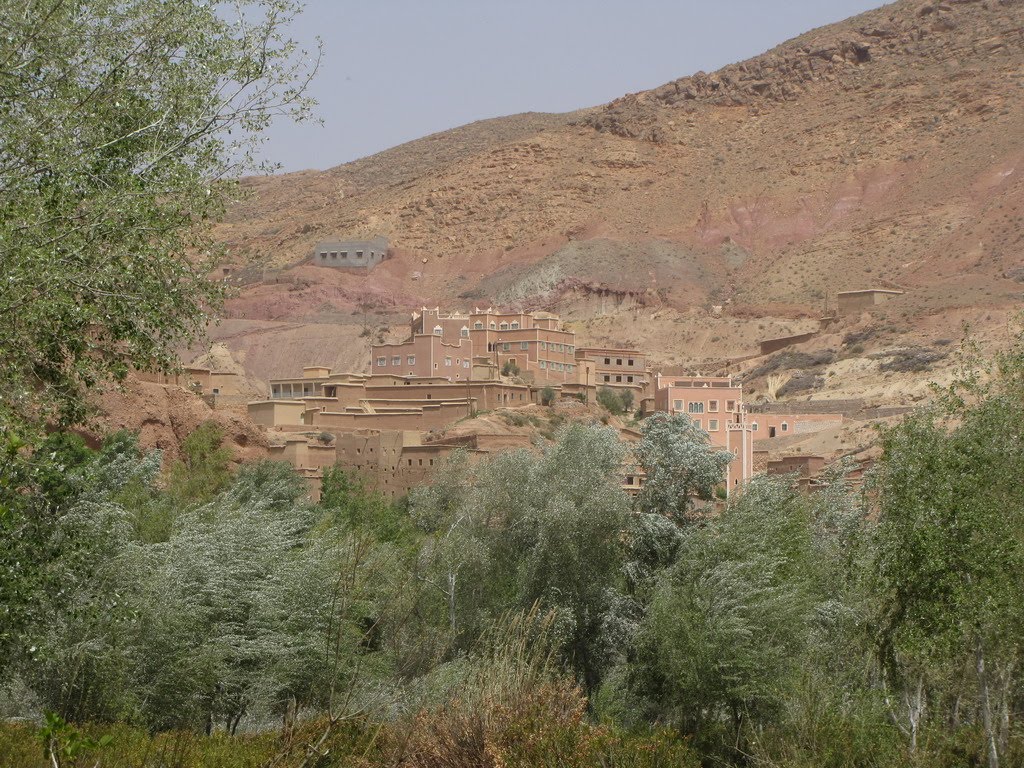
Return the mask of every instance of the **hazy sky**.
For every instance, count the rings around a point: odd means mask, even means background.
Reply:
[[[885,4],[877,0],[485,0],[310,0],[294,29],[294,37],[312,47],[316,35],[325,41],[321,69],[313,88],[323,126],[274,125],[263,153],[289,170],[328,168],[436,132],[481,119],[528,111],[561,112],[601,104],[624,94],[647,89],[700,70],[709,71],[762,52],[805,31]]]

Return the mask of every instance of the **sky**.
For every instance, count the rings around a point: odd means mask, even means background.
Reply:
[[[311,50],[318,36],[324,41],[320,71],[312,87],[322,125],[275,122],[261,151],[266,159],[282,164],[282,170],[326,169],[429,134],[482,119],[529,111],[562,112],[601,104],[628,93],[642,91],[702,70],[708,72],[758,54],[804,32],[885,4],[877,0],[508,0],[310,0],[292,28],[292,37]]]

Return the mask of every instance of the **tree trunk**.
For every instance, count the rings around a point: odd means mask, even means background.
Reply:
[[[448,604],[450,627],[451,633],[454,639],[456,632],[456,575],[452,570],[448,574]]]
[[[986,667],[982,642],[980,637],[977,637],[975,646],[976,668],[979,692],[979,702],[987,747],[989,768],[999,768],[999,756],[993,720],[990,696],[990,689]]]

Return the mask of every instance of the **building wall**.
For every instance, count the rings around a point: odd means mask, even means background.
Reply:
[[[837,295],[837,312],[841,315],[854,313],[869,309],[895,296],[901,295],[902,291],[872,290],[842,292]]]
[[[404,343],[373,345],[371,349],[371,374],[390,374],[404,376],[427,377],[439,376],[451,380],[467,380],[472,372],[473,346],[471,339],[461,338],[452,343],[444,342],[443,337],[430,334],[419,334]]]
[[[328,431],[350,431],[364,429],[403,430],[426,431],[439,430],[468,415],[474,406],[469,402],[441,402],[436,404],[422,404],[400,410],[371,412],[353,410],[342,412],[320,411],[307,412],[310,422],[310,426]]]
[[[313,264],[320,266],[363,269],[367,270],[377,265],[387,257],[388,249],[388,241],[382,237],[371,240],[329,240],[318,243],[313,252]]]
[[[811,478],[816,476],[824,469],[825,459],[821,456],[790,456],[767,462],[767,471],[768,475],[784,475],[796,473],[802,478]]]
[[[809,340],[818,334],[817,330],[805,333],[772,339],[765,340],[760,343],[760,354],[765,355]]]
[[[578,360],[588,360],[594,363],[598,385],[631,384],[645,385],[649,377],[646,356],[637,350],[586,347],[577,349],[576,356]]]
[[[271,428],[281,425],[297,425],[302,423],[303,413],[307,406],[305,402],[293,400],[269,400],[248,403],[247,407],[249,418],[258,425]]]
[[[839,414],[787,414],[765,413],[751,413],[745,416],[752,427],[755,440],[764,440],[802,434],[809,434],[843,424],[843,416]]]

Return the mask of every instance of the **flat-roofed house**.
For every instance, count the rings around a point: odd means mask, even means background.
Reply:
[[[847,291],[838,293],[837,302],[837,310],[839,315],[845,315],[868,310],[892,298],[903,294],[903,290],[873,288],[868,289]]]
[[[388,257],[389,251],[388,241],[382,237],[378,237],[371,240],[324,240],[317,244],[313,252],[312,261],[313,265],[340,268],[354,268],[368,271]]]

